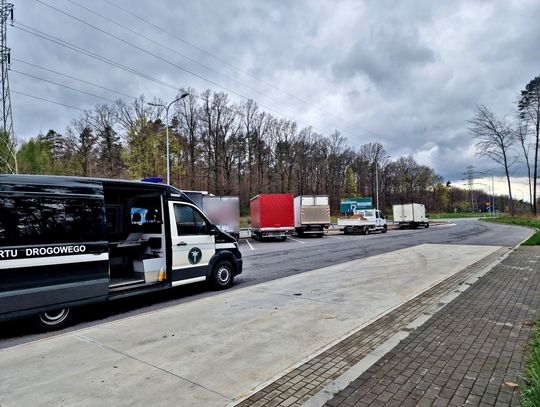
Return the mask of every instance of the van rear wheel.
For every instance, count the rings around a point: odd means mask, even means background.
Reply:
[[[46,332],[61,329],[68,325],[71,321],[73,317],[73,311],[69,308],[62,308],[60,309],[52,310],[45,312],[39,314],[33,317],[32,323],[35,329],[41,332]]]
[[[234,269],[231,263],[227,261],[222,261],[217,263],[214,267],[210,276],[210,282],[215,290],[222,290],[231,287],[233,283],[234,277],[233,271]]]

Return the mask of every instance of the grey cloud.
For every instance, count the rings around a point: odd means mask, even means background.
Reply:
[[[374,82],[379,85],[392,85],[409,79],[409,71],[435,61],[434,51],[424,44],[420,38],[417,29],[404,22],[392,18],[375,24],[370,24],[368,29],[356,42],[347,56],[341,61],[337,62],[334,66],[333,72],[337,78],[346,80],[357,74],[365,74]]]

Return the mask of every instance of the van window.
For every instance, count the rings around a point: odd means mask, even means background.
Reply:
[[[72,198],[55,198],[30,196],[26,196],[0,199],[0,246],[34,245],[39,244],[73,243],[99,241],[104,240],[104,220],[103,201],[94,199]]]
[[[174,209],[178,235],[208,234],[208,226],[204,217],[194,208],[187,205],[175,204]]]

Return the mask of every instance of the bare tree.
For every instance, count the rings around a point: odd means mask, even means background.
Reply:
[[[527,84],[525,90],[522,90],[521,94],[521,98],[518,103],[518,110],[521,119],[529,122],[533,127],[535,141],[534,158],[533,167],[534,171],[533,182],[533,192],[532,203],[534,216],[537,216],[537,188],[538,166],[538,155],[540,144],[540,77],[539,75]]]
[[[510,168],[512,161],[509,150],[515,143],[515,138],[510,125],[504,118],[498,118],[486,107],[482,105],[476,107],[476,111],[474,117],[469,122],[470,125],[469,130],[475,139],[475,143],[478,155],[487,157],[504,167],[505,173],[507,179],[511,208],[511,213],[514,217],[514,202],[512,198],[510,175]]]

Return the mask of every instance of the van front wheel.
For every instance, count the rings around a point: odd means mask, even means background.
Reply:
[[[227,261],[222,261],[217,263],[214,267],[210,276],[210,281],[214,289],[221,290],[231,287],[233,283],[234,277],[233,271],[233,267],[231,263]]]
[[[38,314],[33,319],[33,325],[38,331],[44,332],[56,330],[61,329],[68,325],[71,321],[73,316],[73,311],[69,308],[62,308],[60,309],[52,310]]]

